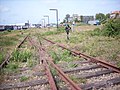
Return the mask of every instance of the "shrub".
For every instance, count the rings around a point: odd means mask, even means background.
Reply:
[[[105,25],[104,24],[103,31],[104,29],[103,35],[107,36],[111,37],[110,36],[114,37],[115,36],[120,35],[120,18],[116,19],[109,19]]]

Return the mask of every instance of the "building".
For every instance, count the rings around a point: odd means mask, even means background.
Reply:
[[[120,18],[120,11],[113,11],[112,13],[111,11],[110,18]]]
[[[0,25],[0,31],[4,31],[5,30],[5,26],[4,25]]]
[[[73,22],[73,17],[69,17],[68,20],[68,22]]]
[[[81,22],[82,21],[84,23],[88,24],[88,21],[93,21],[94,20],[94,16],[82,16]]]
[[[79,15],[77,14],[73,14],[72,17],[73,15],[73,20],[78,19],[76,20],[81,21],[81,19]]]

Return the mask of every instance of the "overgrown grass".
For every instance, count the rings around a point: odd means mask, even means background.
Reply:
[[[60,63],[58,62],[63,61],[68,62],[73,61],[73,56],[71,56],[69,51],[65,50],[62,51],[60,48],[57,52],[53,51],[50,52],[50,54],[54,60],[54,63]]]
[[[18,67],[19,67],[17,62],[9,62],[9,64],[4,68],[4,72],[11,73],[17,72]]]
[[[0,37],[0,44],[1,48],[2,46],[6,47],[4,46],[10,46],[15,44],[15,41],[19,40],[18,39],[14,37],[10,37],[6,36],[4,37]]]
[[[59,34],[64,32],[64,28],[63,27],[59,27],[59,29],[58,30],[50,31],[45,32],[40,35],[44,36],[53,35]]]
[[[68,67],[70,68],[74,68],[78,67],[78,64],[75,64],[71,63],[71,65],[70,63]]]
[[[83,78],[76,78],[76,77],[72,75],[70,76],[69,76],[71,80],[72,80],[76,83],[81,83],[85,84],[87,81],[87,79]]]
[[[4,59],[4,54],[0,52],[0,65],[3,61]]]
[[[113,37],[109,37],[102,34],[102,27],[101,29],[97,28],[95,30],[85,31],[78,31],[70,32],[70,40],[68,40],[66,39],[66,35],[65,31],[64,33],[57,34],[57,35],[55,34],[51,36],[48,36],[48,40],[49,39],[53,41],[61,43],[67,46],[68,48],[77,50],[81,52],[89,55],[94,57],[98,57],[104,60],[111,61],[116,61],[114,62],[118,61],[118,59],[117,55],[120,55],[120,36]],[[55,56],[56,58],[55,59],[59,62],[60,55],[58,54],[61,52],[57,53],[53,52],[53,57]]]
[[[15,50],[13,53],[11,60],[19,62],[27,62],[27,60],[29,60],[31,58],[32,54],[29,49],[27,49],[23,51]]]

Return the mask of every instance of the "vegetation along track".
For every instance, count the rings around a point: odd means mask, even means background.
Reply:
[[[65,73],[74,81],[84,90],[85,89],[108,89],[106,90],[110,89],[112,90],[116,89],[114,90],[120,89],[120,68],[117,67],[102,60],[97,59],[92,57],[79,52],[74,50],[70,50],[70,49],[61,44],[58,44],[45,38],[42,38],[45,40],[50,43],[55,44],[57,46],[67,50],[72,54],[75,56],[77,56],[82,57],[83,61],[77,60],[78,61],[60,63],[58,64],[59,68],[61,68],[63,71]],[[68,68],[66,70],[66,67],[70,67]]]
[[[60,44],[56,44],[56,43],[51,41],[44,38],[45,39],[41,41],[37,41],[37,39],[35,36],[33,40],[31,37],[28,37],[27,39],[27,43],[29,40],[28,48],[29,46],[30,50],[37,56],[35,56],[38,61],[36,65],[32,67],[25,67],[27,66],[21,67],[20,72],[17,73],[13,75],[6,76],[9,81],[5,82],[0,84],[0,89],[5,89],[18,90],[16,89],[23,90],[27,89],[44,90],[76,90],[101,89],[113,90],[115,89],[116,90],[120,88],[120,69],[115,66],[112,65],[102,61],[103,60],[97,60],[94,58],[83,54],[77,51],[75,51],[71,50]],[[75,56],[80,56],[80,58],[83,57],[82,60],[78,60],[74,61],[57,63],[55,65],[55,60],[52,59],[50,55],[48,55],[47,48],[45,47],[44,40],[47,40],[48,47],[52,45],[50,43],[54,44],[64,49],[71,51],[69,52]],[[23,47],[25,48],[26,44],[25,46],[23,42],[23,46],[18,49],[23,50],[24,50]],[[18,80],[20,77],[21,81]]]

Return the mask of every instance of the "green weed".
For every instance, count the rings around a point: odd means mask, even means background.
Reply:
[[[25,81],[29,79],[29,77],[23,76],[21,77],[20,78],[21,83],[22,82]]]
[[[78,67],[78,64],[75,64],[71,63],[71,65],[70,63],[68,67],[73,68]]]
[[[6,37],[0,37],[0,43],[1,41],[0,46],[10,46],[15,44],[15,41],[19,40],[15,38],[17,37],[10,37],[4,36]]]
[[[31,58],[32,54],[29,50],[20,51],[16,50],[13,52],[12,58],[10,58],[14,61],[21,62],[27,62],[27,60]]]
[[[27,62],[27,66],[29,67],[33,67],[36,63],[36,62],[30,59],[28,59]]]
[[[64,61],[69,62],[73,60],[73,57],[72,59],[73,56],[71,56],[69,51],[67,50],[63,50],[62,52],[60,48],[58,51],[58,52],[51,51],[50,54],[54,60],[54,63],[59,63],[59,61]]]
[[[76,78],[76,77],[72,75],[70,76],[69,76],[71,80],[72,80],[76,83],[84,83],[84,84],[88,81],[84,78]]]
[[[4,71],[9,72],[17,72],[18,67],[18,63],[14,62],[9,62],[9,63],[4,69]]]
[[[4,59],[4,55],[5,55],[3,50],[0,50],[0,65],[2,63]]]

